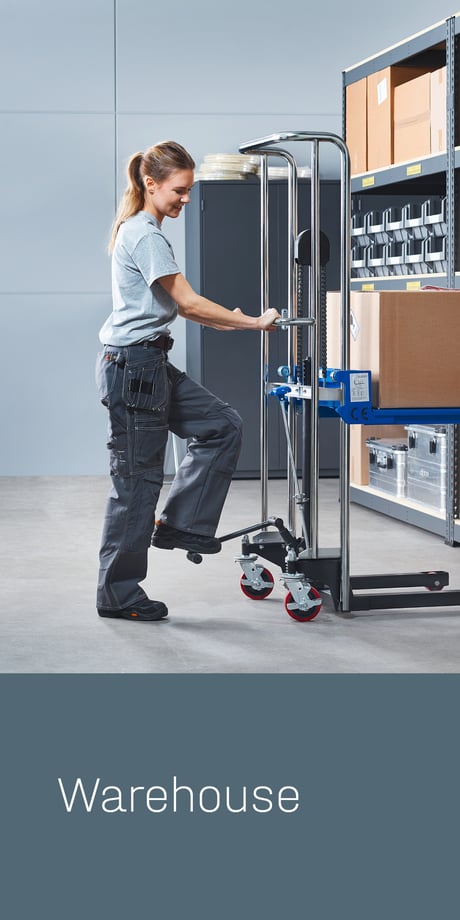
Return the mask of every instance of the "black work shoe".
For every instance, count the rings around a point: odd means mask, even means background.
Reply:
[[[137,621],[157,621],[165,618],[168,614],[168,609],[164,603],[157,601],[149,601],[139,605],[117,610],[98,608],[98,613],[100,617],[116,618],[120,618]]]
[[[206,554],[214,554],[220,552],[221,548],[221,544],[219,540],[213,537],[177,530],[168,525],[160,522],[156,527],[151,542],[154,547],[171,550],[175,548]]]

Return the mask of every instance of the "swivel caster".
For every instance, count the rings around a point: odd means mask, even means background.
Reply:
[[[320,612],[322,604],[319,592],[314,587],[310,587],[308,594],[309,600],[314,602],[316,599],[318,603],[314,603],[305,610],[296,602],[290,591],[285,598],[285,609],[289,616],[300,622],[312,621]]]
[[[263,568],[258,575],[259,580],[264,583],[264,586],[256,588],[247,579],[246,574],[243,573],[240,580],[240,586],[243,593],[252,600],[260,600],[264,599],[270,595],[274,586],[274,579],[272,574],[268,569]]]

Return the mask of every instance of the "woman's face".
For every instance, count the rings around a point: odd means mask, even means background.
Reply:
[[[145,179],[146,192],[145,199],[145,208],[152,213],[161,222],[164,217],[177,218],[181,212],[184,205],[190,201],[190,191],[194,182],[194,171],[191,169],[175,170],[164,182],[159,183],[149,177]]]

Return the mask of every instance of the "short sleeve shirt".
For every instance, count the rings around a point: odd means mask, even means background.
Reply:
[[[177,316],[177,305],[159,283],[159,279],[165,276],[180,273],[171,245],[161,230],[160,224],[153,215],[145,211],[141,211],[125,221],[119,228],[112,257],[112,296],[113,310],[99,332],[100,342],[113,346],[126,346],[170,332],[169,326]]]

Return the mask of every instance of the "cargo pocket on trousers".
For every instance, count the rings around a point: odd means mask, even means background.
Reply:
[[[168,435],[168,427],[163,424],[156,422],[154,417],[146,413],[136,413],[134,425],[134,472],[146,471],[161,468],[163,468],[164,457]]]
[[[147,411],[159,411],[166,405],[168,393],[168,380],[165,361],[145,365],[126,365],[124,371],[122,394],[123,400],[129,408]]]

